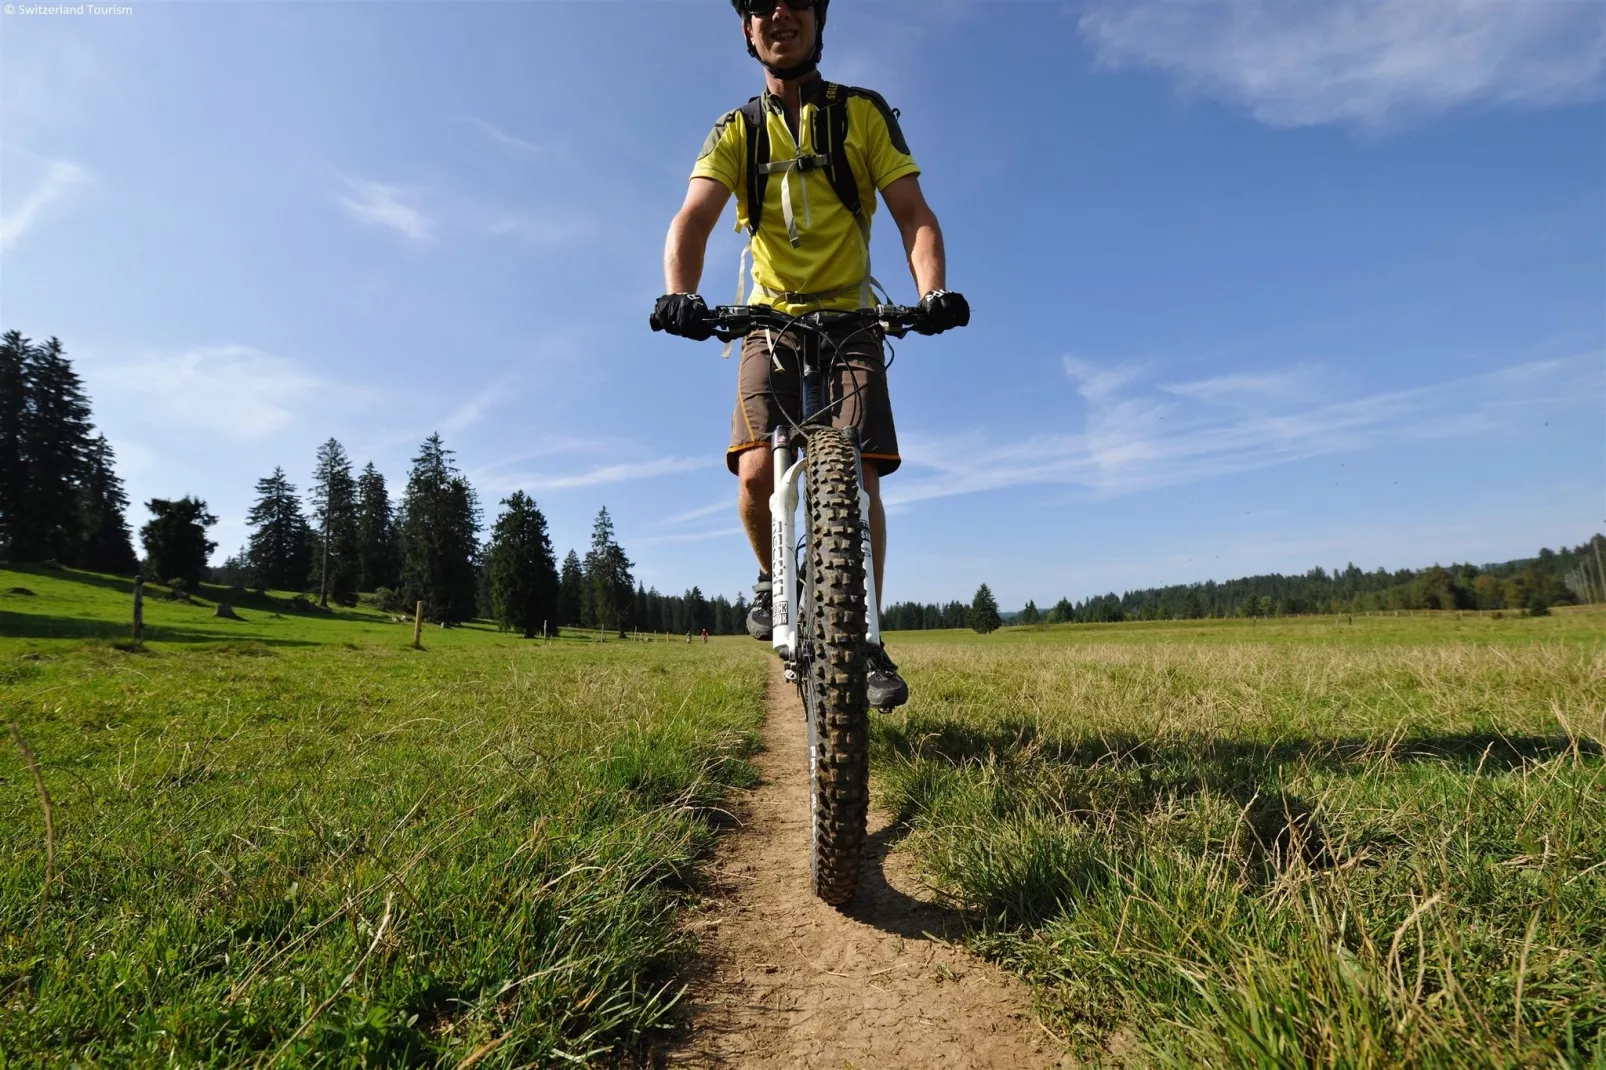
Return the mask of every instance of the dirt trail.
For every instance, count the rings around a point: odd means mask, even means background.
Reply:
[[[727,836],[712,870],[717,896],[696,920],[707,966],[689,993],[690,1040],[669,1058],[678,1065],[721,1067],[1004,1068],[1023,1070],[1060,1066],[1060,1048],[1036,1022],[1022,985],[944,939],[961,928],[953,913],[924,900],[907,861],[893,852],[895,831],[884,814],[872,813],[862,889],[847,913],[838,912],[809,893],[807,786],[803,711],[794,689],[783,682],[778,665],[772,667],[769,714],[757,762],[763,781],[741,801],[741,827]]]

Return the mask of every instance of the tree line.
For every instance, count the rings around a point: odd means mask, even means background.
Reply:
[[[1265,574],[1231,580],[1169,586],[1098,595],[1077,602],[1063,597],[1045,612],[1029,600],[1023,610],[1004,617],[1010,623],[1096,623],[1120,621],[1254,617],[1403,610],[1515,610],[1543,614],[1553,606],[1606,602],[1606,536],[1597,534],[1581,545],[1553,550],[1543,547],[1535,557],[1479,566],[1468,563],[1413,569],[1364,571],[1351,564],[1341,571],[1317,567],[1302,575]],[[972,603],[895,603],[882,613],[882,626],[887,630],[973,627],[986,632],[991,591],[983,584]]]
[[[705,597],[696,586],[681,596],[666,596],[638,585],[605,506],[598,514],[586,555],[571,551],[558,567],[545,515],[523,490],[508,495],[484,542],[479,497],[437,433],[423,440],[400,498],[394,505],[385,478],[370,460],[359,473],[341,443],[332,437],[317,450],[305,502],[282,466],[256,482],[247,543],[216,568],[207,564],[217,545],[207,534],[218,521],[204,500],[189,496],[145,501],[152,518],[139,531],[145,558],[136,555],[126,517],[128,501],[109,442],[93,429],[90,401],[58,338],[38,345],[14,330],[0,337],[0,561],[45,562],[191,587],[207,581],[240,588],[294,592],[320,605],[353,606],[363,594],[385,609],[410,612],[419,601],[431,623],[454,624],[479,616],[527,636],[564,627],[729,633],[745,631],[746,602]]]
[[[257,499],[248,516],[249,542],[215,571],[217,581],[256,589],[318,590],[321,604],[353,605],[365,593],[382,609],[408,613],[421,601],[426,620],[449,625],[480,617],[531,638],[567,627],[609,631],[622,635],[630,630],[735,632],[744,630],[746,605],[739,598],[740,614],[721,596],[709,601],[695,587],[684,596],[665,596],[640,586],[633,577],[634,564],[617,540],[613,520],[604,505],[595,518],[590,545],[583,557],[572,549],[558,565],[546,517],[535,500],[519,489],[503,500],[486,542],[480,542],[482,514],[477,493],[437,434],[430,435],[415,455],[399,505],[392,509],[384,478],[370,461],[357,476],[341,443],[331,438],[317,451],[308,514],[282,467],[257,482]]]

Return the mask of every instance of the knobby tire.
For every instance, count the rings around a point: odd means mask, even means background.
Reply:
[[[839,430],[819,430],[810,436],[805,458],[807,530],[800,643],[805,646],[804,671],[800,679],[808,721],[810,755],[813,892],[826,902],[838,906],[852,899],[859,887],[868,808],[868,721],[865,648],[867,617],[858,481],[853,447]]]

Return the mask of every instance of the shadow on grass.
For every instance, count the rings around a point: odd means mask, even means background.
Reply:
[[[1231,799],[1244,811],[1232,850],[1247,881],[1264,884],[1293,862],[1323,870],[1343,860],[1309,801],[1282,790],[1291,770],[1360,773],[1375,768],[1439,762],[1459,772],[1502,773],[1570,754],[1597,761],[1604,752],[1597,742],[1563,736],[1507,735],[1492,732],[1428,734],[1412,737],[1336,737],[1259,741],[1189,737],[1155,741],[1118,733],[1072,741],[1044,735],[1028,722],[1009,719],[984,729],[914,716],[903,724],[879,724],[876,743],[881,754],[925,767],[985,768],[993,790],[992,808],[1002,816],[1041,810],[1064,815],[1145,815],[1171,803],[1209,792]],[[899,820],[913,820],[926,808],[921,782],[936,783],[919,772],[900,802]]]
[[[133,577],[123,577],[80,571],[63,567],[53,567],[48,565],[6,563],[2,566],[10,572],[47,578],[110,590],[131,596],[134,582]]]
[[[1381,762],[1404,764],[1432,761],[1502,772],[1576,751],[1583,757],[1601,757],[1603,748],[1591,739],[1572,739],[1560,733],[1545,736],[1509,735],[1491,732],[1425,735],[1401,738],[1379,737],[1333,737],[1256,741],[1184,737],[1158,744],[1123,732],[1072,741],[1041,734],[1031,722],[1004,720],[987,731],[949,721],[930,722],[912,717],[906,726],[886,725],[879,734],[899,757],[941,759],[953,764],[994,761],[1029,754],[1036,760],[1083,767],[1193,765],[1216,771],[1210,778],[1214,787],[1240,773],[1259,779],[1266,772],[1285,765],[1335,770]]]
[[[312,619],[369,624],[386,622],[354,607],[319,608],[314,597],[288,597],[202,582],[190,592],[193,600],[210,603],[225,602],[237,609],[273,612],[302,619]],[[47,565],[4,563],[7,571],[112,591],[131,598],[135,579]],[[153,603],[166,602],[169,588],[164,584],[146,583],[146,599]]]
[[[13,613],[0,611],[0,636],[16,638],[83,639],[118,641],[130,639],[130,626],[126,623],[101,619]],[[208,644],[251,643],[284,647],[318,646],[317,642],[308,640],[233,634],[228,631],[205,631],[159,624],[147,624],[144,630],[145,642],[160,642]]]

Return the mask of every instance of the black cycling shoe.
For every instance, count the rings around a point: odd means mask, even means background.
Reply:
[[[905,704],[908,700],[908,688],[882,644],[867,649],[867,700],[870,707],[888,709]]]
[[[772,639],[773,622],[772,617],[772,590],[770,577],[766,574],[761,574],[753,589],[755,597],[747,615],[746,624],[749,634],[755,639],[768,642]]]

